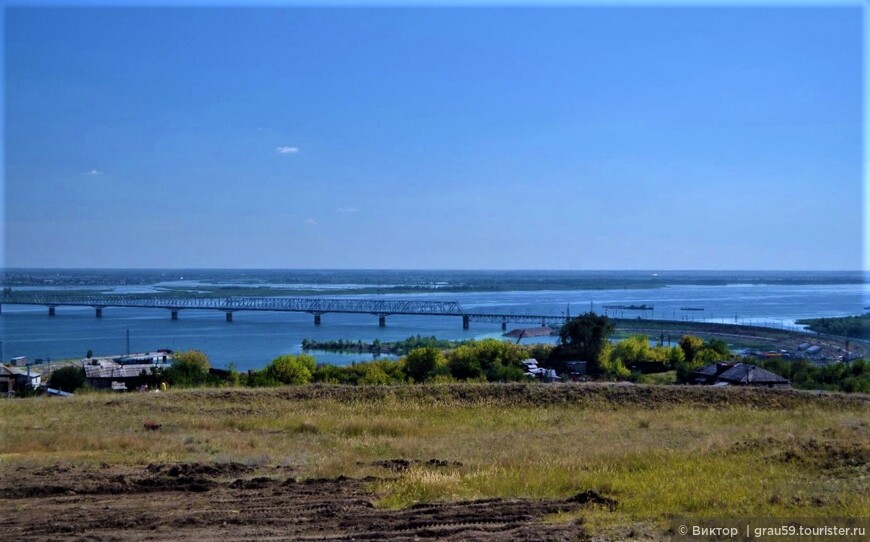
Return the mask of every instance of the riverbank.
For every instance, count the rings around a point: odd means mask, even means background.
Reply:
[[[767,327],[701,322],[632,319],[612,319],[616,331],[612,340],[621,340],[633,335],[642,334],[647,336],[653,341],[660,341],[667,345],[675,345],[683,335],[694,335],[706,340],[717,339],[723,340],[734,350],[753,350],[763,352],[787,353],[791,357],[798,358],[805,355],[806,345],[820,347],[813,355],[820,359],[835,360],[844,353],[846,346],[855,360],[859,357],[870,358],[870,342],[851,340],[846,344],[846,338],[832,335]],[[441,349],[456,348],[463,341],[451,341],[417,335],[404,340],[383,343],[346,340],[319,341],[303,339],[302,350],[308,352],[333,352],[404,356],[415,348],[427,346]],[[526,345],[538,342],[556,342],[556,337],[540,336],[520,337],[522,328],[516,328],[509,334],[501,335],[506,340]],[[552,331],[558,336],[558,328]]]
[[[5,522],[6,535],[19,536],[146,536],[205,539],[215,536],[335,536],[405,540],[415,538],[499,540],[587,538],[622,540],[632,531],[639,539],[666,540],[670,515],[714,516],[835,517],[870,515],[870,495],[860,476],[870,462],[870,397],[786,390],[559,384],[516,384],[382,387],[303,386],[261,390],[197,390],[125,395],[95,394],[63,399],[36,398],[0,402],[0,505],[15,512]]]

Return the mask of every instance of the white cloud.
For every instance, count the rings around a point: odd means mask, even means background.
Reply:
[[[314,219],[310,218],[303,220],[303,222],[304,224],[310,226],[317,226],[318,224]]]
[[[102,173],[103,172],[95,169],[93,169],[85,173],[87,175],[101,175]]]
[[[299,148],[298,147],[290,146],[280,146],[276,148],[276,152],[280,154],[295,154],[299,152]]]
[[[336,209],[336,210],[341,213],[355,213],[360,211],[360,209],[355,207],[340,207]]]

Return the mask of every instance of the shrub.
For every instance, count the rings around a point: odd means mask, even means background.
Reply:
[[[684,360],[687,364],[691,365],[695,362],[695,358],[698,352],[700,351],[704,344],[704,340],[696,336],[684,335],[679,342],[679,346],[682,350],[684,355]]]
[[[245,384],[249,387],[274,387],[282,385],[282,383],[273,378],[264,371],[249,371],[245,378]]]
[[[423,382],[440,366],[446,366],[446,360],[440,351],[432,347],[424,347],[412,350],[404,360],[405,372],[413,381],[418,383]]]
[[[478,380],[484,377],[484,372],[476,352],[472,346],[466,345],[462,345],[449,354],[448,368],[453,377],[459,380]]]
[[[628,377],[630,372],[626,367],[620,353],[618,346],[615,349],[610,343],[606,343],[603,347],[600,353],[598,362],[600,373],[605,376],[610,378],[623,379]],[[627,351],[631,351],[634,347],[636,343],[630,343],[627,349],[622,350],[623,354]],[[644,341],[647,338],[643,337]]]
[[[363,376],[359,379],[358,383],[362,385],[388,385],[392,383],[392,380],[388,374],[379,366],[371,364],[366,364]]]
[[[505,365],[500,362],[497,362],[490,365],[486,370],[486,374],[487,380],[494,382],[500,382],[521,381],[527,379],[522,368],[512,365]]]
[[[192,349],[185,351],[179,352],[174,355],[172,363],[173,367],[183,367],[198,371],[198,372],[207,373],[211,366],[208,356],[202,351]]]
[[[187,387],[203,385],[207,383],[212,383],[212,379],[209,376],[209,370],[211,366],[208,356],[204,353],[198,350],[187,350],[175,354],[172,361],[170,369],[154,374],[155,380],[160,379],[164,379],[174,386]]]
[[[274,359],[263,371],[267,377],[284,384],[305,384],[310,382],[312,378],[312,374],[316,368],[316,361],[313,356],[306,354],[302,354],[297,356],[289,355],[283,355]]]
[[[82,367],[74,366],[67,366],[56,370],[52,373],[48,383],[49,387],[59,389],[66,392],[73,392],[83,387],[86,383],[85,371]]]

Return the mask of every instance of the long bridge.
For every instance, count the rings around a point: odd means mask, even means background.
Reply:
[[[48,316],[55,316],[57,306],[92,307],[97,318],[103,317],[103,309],[110,307],[169,309],[171,320],[177,320],[181,310],[217,310],[225,313],[227,322],[233,322],[233,312],[247,311],[305,312],[313,315],[315,325],[321,325],[321,315],[331,313],[371,314],[377,316],[381,327],[386,326],[386,317],[390,315],[417,315],[461,317],[463,329],[468,329],[471,321],[502,323],[502,329],[506,329],[508,323],[539,323],[543,326],[548,324],[561,326],[566,320],[565,315],[506,314],[465,312],[457,302],[448,301],[400,300],[375,300],[371,299],[300,297],[293,298],[275,297],[177,297],[155,296],[97,295],[33,294],[5,292],[0,298],[0,313],[3,305],[40,305],[48,307]]]

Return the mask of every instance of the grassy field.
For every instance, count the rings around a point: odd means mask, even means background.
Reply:
[[[594,532],[605,532],[628,524],[661,531],[671,516],[870,516],[870,397],[773,390],[686,388],[676,386],[554,385],[496,385],[409,386],[393,388],[304,387],[258,390],[178,390],[163,394],[88,394],[67,399],[39,398],[0,401],[0,472],[60,464],[93,465],[144,465],[160,462],[239,462],[252,465],[294,466],[301,477],[374,477],[370,483],[379,507],[404,508],[416,503],[500,497],[509,498],[562,499],[589,489],[617,502],[615,508],[602,507],[548,516],[551,522],[581,521]],[[384,469],[385,460],[411,460],[401,471]],[[145,423],[160,423],[160,430],[146,430]]]

